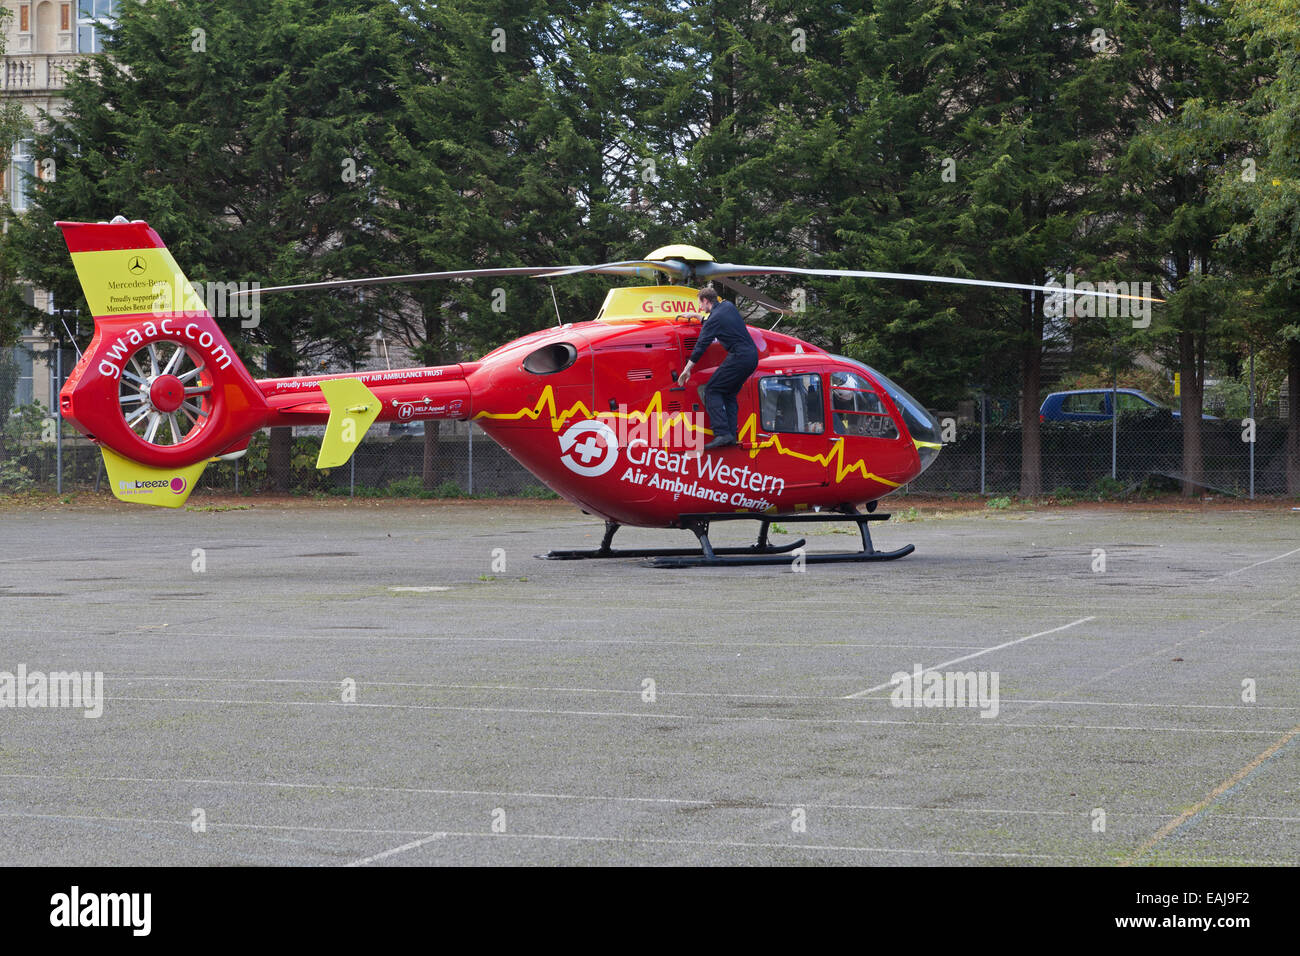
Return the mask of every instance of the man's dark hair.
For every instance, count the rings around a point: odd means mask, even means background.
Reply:
[[[702,299],[706,299],[716,304],[719,300],[718,292],[710,285],[700,289],[698,293],[698,298]]]

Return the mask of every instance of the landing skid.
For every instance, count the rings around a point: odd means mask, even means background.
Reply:
[[[616,558],[704,558],[706,551],[696,548],[630,549],[613,550],[611,546],[612,538],[622,525],[606,520],[604,537],[599,549],[552,551],[538,557],[550,560],[570,560]],[[761,557],[784,555],[805,545],[804,538],[781,546],[767,543],[767,534],[770,520],[758,519],[763,521],[757,543],[747,547],[712,548],[707,541],[707,521],[703,540],[712,555]],[[777,557],[778,562],[787,560]]]
[[[881,561],[896,560],[916,550],[911,544],[893,551],[879,551],[874,548],[868,522],[889,520],[890,514],[865,514],[850,512],[813,512],[775,517],[742,513],[706,513],[681,515],[680,526],[694,532],[700,544],[699,549],[612,549],[611,542],[620,525],[608,520],[600,549],[589,550],[553,551],[539,557],[555,560],[573,560],[593,558],[646,558],[645,564],[652,567],[675,568],[717,566],[788,565],[792,563],[790,553],[805,546],[804,538],[781,546],[769,544],[767,537],[772,522],[807,522],[850,521],[856,523],[862,539],[862,550],[855,552],[821,552],[800,554],[796,559],[808,564]],[[747,547],[714,548],[709,539],[709,526],[713,521],[756,520],[761,524],[756,544]]]

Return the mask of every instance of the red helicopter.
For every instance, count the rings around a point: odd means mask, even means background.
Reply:
[[[890,560],[910,554],[912,545],[888,552],[873,548],[868,523],[890,517],[874,513],[879,500],[922,474],[942,448],[938,423],[915,399],[875,369],[780,332],[749,327],[760,361],[738,398],[741,426],[738,445],[701,452],[708,429],[697,390],[727,355],[720,345],[710,346],[684,389],[675,380],[700,336],[701,315],[694,283],[711,279],[782,313],[786,309],[733,277],[766,274],[915,279],[1020,289],[1044,287],[904,274],[724,264],[693,246],[666,246],[639,260],[594,265],[482,269],[273,287],[259,293],[423,280],[503,276],[556,276],[589,272],[635,276],[663,274],[678,284],[612,288],[594,321],[563,324],[524,336],[473,362],[422,368],[276,379],[253,379],[153,229],[120,217],[111,223],[60,223],[94,321],[94,337],[60,392],[60,413],[101,447],[112,492],[123,501],[179,508],[210,461],[241,456],[255,431],[270,426],[326,425],[317,468],[344,465],[374,421],[473,420],[526,468],[565,499],[606,522],[600,549],[550,552],[548,558],[646,557],[667,566],[787,562],[804,541],[772,545],[767,538],[772,522],[852,520],[861,532],[861,552],[803,554],[807,562]],[[610,542],[621,525],[690,529],[700,549],[613,550]],[[713,522],[742,519],[761,522],[756,543],[746,548],[714,548],[708,534]]]

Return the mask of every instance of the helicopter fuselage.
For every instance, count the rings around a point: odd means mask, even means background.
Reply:
[[[727,354],[719,344],[710,345],[684,388],[675,382],[696,344],[701,326],[689,288],[664,286],[614,290],[627,302],[608,302],[596,321],[566,324],[526,335],[469,364],[332,377],[357,377],[383,402],[379,422],[470,418],[539,479],[582,510],[620,524],[675,527],[683,514],[738,512],[779,514],[869,504],[918,476],[938,450],[938,425],[907,393],[867,367],[780,332],[749,328],[759,355],[758,367],[739,393],[740,444],[707,452],[700,449],[713,433],[704,413],[701,391]],[[258,381],[274,416],[268,424],[309,424],[329,417],[315,377]]]

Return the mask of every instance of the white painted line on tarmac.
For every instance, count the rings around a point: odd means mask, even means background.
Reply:
[[[947,727],[1020,730],[1125,731],[1153,733],[1276,735],[1279,729],[1254,730],[1235,728],[1201,728],[1146,726],[1049,724],[1008,724],[985,720],[953,721],[914,719],[862,719],[819,717],[788,717],[765,715],[716,715],[671,713],[656,711],[620,712],[454,705],[372,703],[329,701],[288,701],[268,699],[236,699],[105,696],[105,701],[177,704],[199,704],[259,706],[317,707],[362,710],[408,710],[438,712],[455,712],[553,717],[627,718],[715,722],[873,725],[891,725],[915,728]]]
[[[1021,705],[1104,707],[1149,709],[1190,709],[1256,711],[1300,711],[1300,706],[1249,704],[1215,704],[1161,703],[1051,698],[1017,698],[1002,696],[999,701],[1002,707]],[[531,693],[591,694],[641,697],[641,689],[538,686],[507,684],[469,684],[378,681],[358,677],[356,686],[372,688],[387,687],[424,689],[486,691],[509,691]],[[116,683],[152,682],[264,684],[291,684],[334,687],[339,686],[339,679],[320,678],[314,679],[221,677],[118,674],[111,679]],[[712,691],[671,691],[657,690],[660,698],[676,697],[706,699],[832,701],[851,699],[838,695],[816,695],[737,693]],[[890,701],[890,694],[873,697],[852,697],[859,700]]]
[[[1073,627],[1096,619],[1095,616],[1089,616],[1058,627],[1033,634],[981,650],[977,652],[932,666],[927,670],[937,670],[1030,640],[1039,637],[1060,632]],[[854,699],[863,697],[889,687],[894,686],[895,682],[891,680],[870,688],[848,695],[843,699]]]
[[[1166,657],[1190,642],[1210,635],[1229,627],[1239,627],[1246,621],[1259,615],[1267,613],[1280,606],[1293,604],[1300,596],[1300,591],[1271,603],[1243,615],[1239,613],[1231,619],[1202,629],[1192,636],[1168,645],[1149,655],[1127,661],[1067,689],[1064,693],[1075,693],[1092,684],[1108,680],[1117,674],[1135,666]],[[1039,705],[1033,705],[1020,713],[1008,717],[1009,722],[1034,711]]]
[[[976,857],[1056,860],[1080,862],[1093,861],[1090,857],[1030,853],[958,851],[788,843],[756,843],[740,841],[725,841],[586,835],[565,835],[530,833],[496,833],[465,831],[445,831],[432,836],[441,839],[446,837],[526,840],[644,845],[691,846],[721,849],[772,849],[802,851],[822,851],[903,855]],[[285,825],[271,825],[223,822],[208,824],[209,831],[238,829],[362,834],[417,833],[429,831],[376,830]],[[24,813],[0,813],[0,818],[20,818],[176,825],[190,826],[190,821],[133,817]],[[417,840],[406,848],[422,842]]]
[[[1259,561],[1241,568],[1231,571],[1210,580],[1217,580],[1235,575],[1259,566],[1289,557],[1293,555],[1300,554],[1300,548],[1298,548],[1277,556]]]
[[[893,643],[883,644],[824,641],[793,642],[787,641],[709,641],[665,640],[657,637],[633,638],[542,638],[477,635],[436,636],[421,634],[317,634],[251,633],[231,634],[197,631],[195,622],[179,622],[174,625],[178,632],[184,629],[194,630],[196,638],[206,641],[215,639],[285,641],[311,640],[332,641],[411,641],[433,643],[497,643],[587,645],[629,645],[648,648],[667,646],[706,647],[836,649],[856,650],[863,649],[903,649],[960,650],[977,648],[981,645],[937,645],[918,643]],[[575,626],[590,627],[590,621],[574,621]],[[115,634],[94,636],[120,636]]]
[[[158,785],[236,787],[405,795],[478,798],[489,797],[498,800],[546,800],[595,803],[700,807],[719,810],[787,810],[795,806],[821,810],[969,815],[986,815],[1032,817],[1090,817],[1091,809],[1063,810],[966,807],[945,807],[811,802],[799,799],[784,801],[763,801],[741,806],[718,806],[711,799],[521,791],[380,786],[376,785],[195,778],[88,776],[77,774],[38,774],[0,773],[0,779],[19,779],[47,782],[60,781],[139,784],[154,787]],[[1217,823],[1246,822],[1300,823],[1300,816],[1281,816],[1235,814],[1216,819]],[[1165,818],[1167,814],[1161,811],[1115,811],[1109,815],[1114,818]],[[372,831],[406,833],[415,831]],[[348,830],[342,832],[373,832]]]
[[[422,830],[328,827],[303,825],[234,823],[224,822],[218,823],[208,822],[207,827],[209,832],[220,829],[238,829],[312,832],[346,834],[394,834],[398,835],[428,833],[427,829]],[[124,816],[44,813],[0,812],[0,818],[13,819],[41,819],[138,823],[185,826],[188,830],[193,822],[188,819],[182,820]]]
[[[534,833],[490,833],[479,831],[444,831],[439,837],[475,838],[491,840],[522,840],[672,846],[689,846],[719,849],[746,849],[859,853],[909,856],[1053,860],[1101,863],[1097,857],[1050,854],[941,850],[844,845],[678,839],[592,835],[569,835]],[[414,834],[428,831],[376,830],[285,825],[270,825],[223,822],[209,825],[209,831],[242,829],[356,834],[409,833]],[[190,820],[180,820],[84,815],[0,813],[0,818],[19,818],[140,823],[190,827]],[[1182,861],[1188,864],[1214,864],[1294,866],[1294,861],[1239,859],[1196,858]]]
[[[366,866],[373,863],[420,847],[445,838],[449,835],[445,832],[437,832],[423,838],[347,864],[348,867],[355,867]]]

